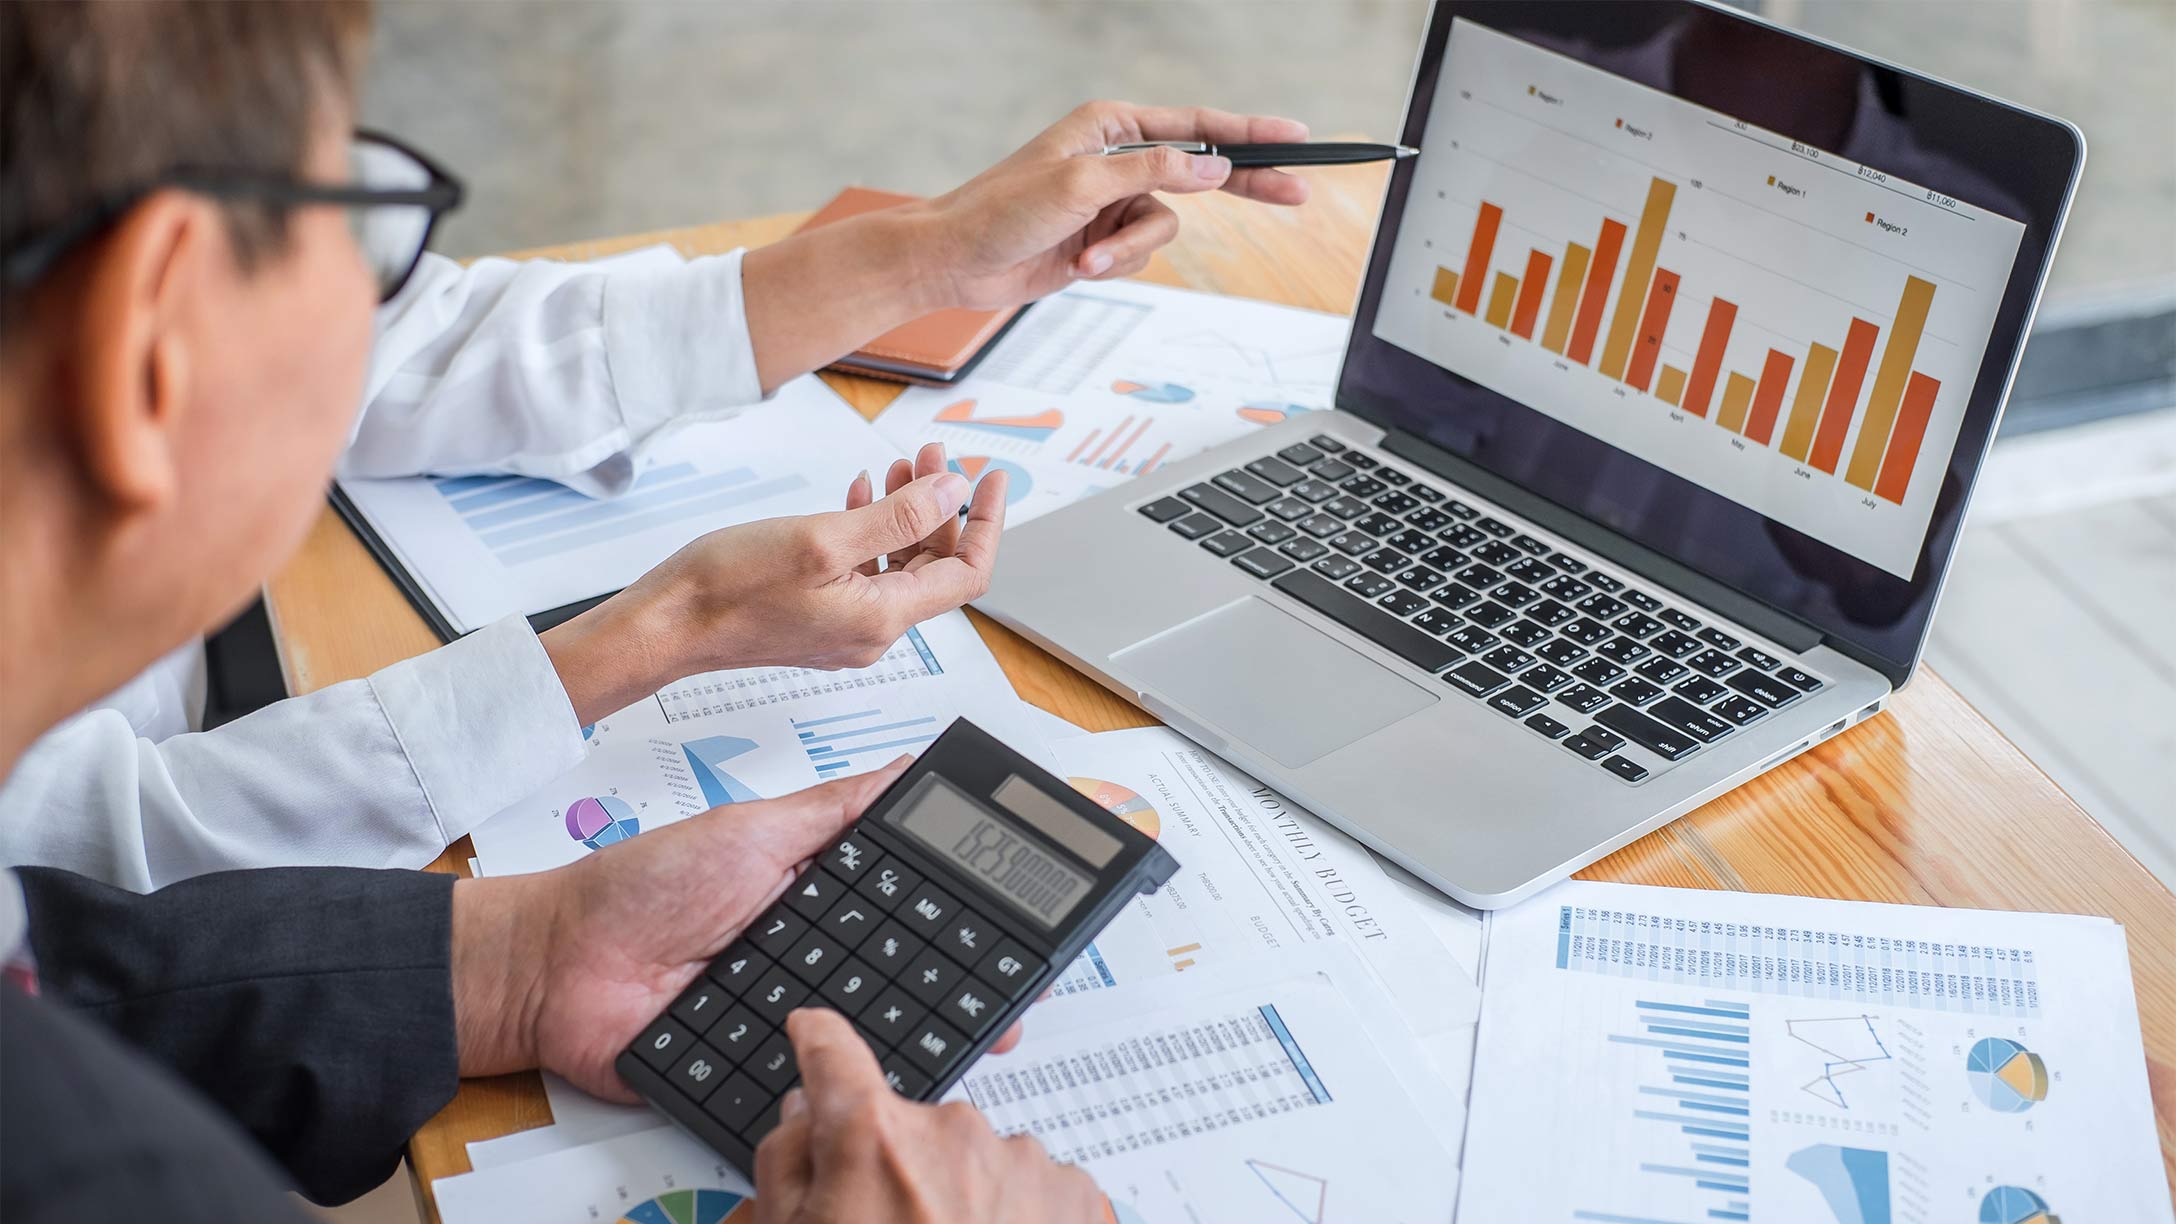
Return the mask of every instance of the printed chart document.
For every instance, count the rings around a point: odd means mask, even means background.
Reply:
[[[559,867],[607,845],[727,803],[776,797],[840,776],[862,773],[928,746],[956,717],[966,717],[1034,759],[1049,760],[1043,739],[994,658],[963,613],[956,610],[916,626],[870,668],[842,671],[774,668],[708,673],[683,681],[584,729],[592,747],[588,759],[486,822],[472,834],[478,867],[487,875],[513,874]]]
[[[1277,972],[1204,971],[1045,1002],[1029,1012],[1026,1038],[1014,1052],[981,1060],[950,1095],[976,1104],[1000,1133],[1034,1135],[1056,1159],[1085,1167],[1110,1198],[1117,1224],[1393,1224],[1449,1220],[1457,1192],[1456,1158],[1443,1133],[1415,1102],[1440,1096],[1416,1048],[1365,969],[1344,946],[1320,943],[1279,960]]]
[[[1572,882],[1492,918],[1459,1220],[1464,1224],[1514,1220],[1656,1224],[1783,1219],[1810,1224],[2053,1224],[2054,1219],[2164,1224],[2171,1220],[2122,928],[2104,919],[1914,907]]]
[[[1329,409],[1348,323],[1345,317],[1128,281],[1073,286],[1033,307],[968,379],[950,388],[908,388],[877,420],[877,428],[907,451],[931,439],[946,442],[954,469],[974,479],[993,469],[1009,473],[1009,522],[1027,519],[1299,413]]]
[[[340,489],[458,632],[466,632],[511,614],[537,613],[621,588],[698,536],[716,528],[765,518],[840,509],[849,483],[863,469],[880,473],[900,452],[818,379],[812,376],[790,381],[770,400],[727,420],[687,425],[658,446],[659,457],[621,498],[595,499],[548,480],[501,474],[340,481]]]
[[[619,1136],[435,1181],[432,1187],[442,1221],[449,1224],[721,1224],[753,1189],[708,1149],[669,1126],[656,1130]]]

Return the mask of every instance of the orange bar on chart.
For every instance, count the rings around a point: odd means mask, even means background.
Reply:
[[[1579,292],[1592,254],[1588,248],[1576,243],[1569,243],[1567,249],[1544,332],[1542,347],[1552,353],[1562,353],[1569,334]]]
[[[1802,463],[1806,460],[1818,419],[1821,401],[1826,390],[1838,355],[1836,350],[1817,343],[1810,345],[1806,365],[1787,423],[1781,449],[1789,457]]]
[[[1655,394],[1664,402],[1674,407],[1680,403],[1686,380],[1685,372],[1677,367],[1665,364],[1660,367]]]
[[[1722,427],[1736,433],[1742,433],[1746,422],[1749,403],[1755,388],[1755,381],[1735,371],[1728,374],[1716,422]]]
[[[1638,340],[1633,350],[1624,381],[1638,390],[1646,391],[1659,355],[1661,342],[1676,295],[1679,279],[1677,274],[1666,269],[1657,269],[1641,316]]]
[[[1622,283],[1599,370],[1608,377],[1621,377],[1635,339],[1637,315],[1643,295],[1647,293],[1675,192],[1675,184],[1659,178],[1653,178],[1635,232],[1626,274]]]
[[[1878,496],[1900,505],[1908,486],[1940,386],[1940,382],[1914,370],[1910,375],[1874,491]]]
[[[1506,273],[1498,272],[1495,278],[1485,319],[1490,324],[1499,328],[1508,328],[1519,281]]]
[[[1716,384],[1721,362],[1737,312],[1735,304],[1719,297],[1713,299],[1681,406],[1695,415],[1704,417]]]
[[[1753,400],[1751,415],[1744,433],[1748,440],[1763,446],[1769,445],[1780,409],[1784,391],[1794,365],[1794,358],[1772,349],[1768,352]]]
[[[1430,297],[1446,306],[1454,306],[1456,290],[1459,280],[1458,274],[1440,266],[1436,269]]]
[[[1853,318],[1829,391],[1810,457],[1811,464],[1825,472],[1834,474],[1851,421],[1867,366],[1881,329],[1863,319]]]
[[[1590,267],[1585,288],[1580,300],[1570,343],[1564,354],[1570,360],[1583,364],[1589,361],[1619,254],[1627,230],[1623,223],[1605,219]]]
[[[1481,289],[1503,212],[1498,206],[1484,201],[1477,217],[1465,267],[1459,278],[1456,308],[1470,314],[1474,313],[1478,306]]]
[[[1935,289],[1931,283],[1918,277],[1908,277],[1871,391],[1865,416],[1846,471],[1846,482],[1863,489],[1872,490],[1913,363]]]
[[[1530,251],[1512,319],[1511,332],[1522,338],[1531,339],[1541,300],[1547,284],[1547,277],[1553,262],[1550,256],[1538,250]]]

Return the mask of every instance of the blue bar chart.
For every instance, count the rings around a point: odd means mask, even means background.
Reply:
[[[1608,1043],[1639,1048],[1642,1072],[1632,1116],[1640,1128],[1669,1133],[1681,1152],[1680,1158],[1638,1162],[1638,1172],[1645,1178],[1678,1179],[1703,1192],[1705,1219],[1747,1221],[1751,1212],[1750,1007],[1720,999],[1691,1004],[1640,999],[1634,1030],[1608,1035]],[[1575,1210],[1573,1218],[1598,1224],[1655,1224],[1641,1217],[1602,1210]]]
[[[806,489],[807,478],[793,473],[765,479],[746,466],[707,474],[688,463],[660,466],[641,475],[623,498],[598,500],[550,480],[504,475],[433,478],[432,485],[478,539],[503,564],[518,565],[629,536],[676,521],[703,516],[720,516],[736,507]]]

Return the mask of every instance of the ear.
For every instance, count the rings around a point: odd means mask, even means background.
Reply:
[[[74,358],[66,363],[72,410],[61,423],[89,490],[115,512],[142,511],[168,502],[178,489],[180,464],[175,434],[186,415],[193,390],[191,336],[186,326],[188,298],[206,287],[193,282],[210,275],[235,275],[219,265],[229,257],[215,206],[181,192],[165,191],[146,197],[80,257],[78,306],[66,345]]]

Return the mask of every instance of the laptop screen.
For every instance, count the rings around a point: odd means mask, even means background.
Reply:
[[[1423,152],[1397,170],[1340,389],[1342,406],[1425,438],[1707,576],[1807,621],[1891,664],[1909,666],[2019,338],[2076,156],[2058,140],[1999,150],[1986,142],[2020,126],[2068,135],[2060,126],[1698,4],[1441,5],[1432,24],[1403,139]]]

